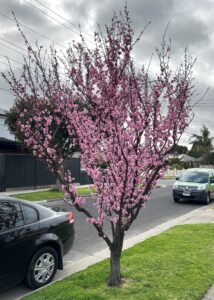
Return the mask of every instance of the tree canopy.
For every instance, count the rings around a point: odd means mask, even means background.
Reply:
[[[143,66],[140,70],[136,68],[133,58],[133,50],[135,45],[140,39],[143,31],[136,37],[127,7],[125,7],[123,14],[113,16],[111,23],[103,31],[95,32],[94,39],[95,48],[89,48],[82,35],[79,43],[74,42],[68,49],[63,62],[67,80],[60,76],[58,72],[59,60],[55,53],[48,68],[43,62],[40,50],[33,50],[25,38],[30,59],[25,61],[22,76],[17,79],[12,72],[4,75],[17,99],[9,114],[15,113],[15,124],[9,124],[12,131],[21,138],[37,157],[46,160],[50,168],[60,179],[66,200],[74,205],[77,210],[85,214],[88,222],[94,226],[100,236],[108,245],[111,254],[108,286],[118,286],[121,282],[120,259],[123,246],[124,236],[149,198],[152,191],[158,179],[163,175],[166,165],[166,158],[174,149],[190,121],[191,105],[190,101],[193,93],[193,82],[192,71],[194,63],[185,52],[183,63],[175,71],[171,66],[170,62],[171,48],[163,39],[161,46],[157,51],[159,66],[156,77],[149,81],[148,68]],[[97,191],[96,205],[97,211],[95,215],[85,206],[86,199],[78,196],[70,173],[63,168],[65,160],[78,144],[81,149],[83,162],[86,170],[93,180]],[[35,63],[34,69],[29,67],[29,61]],[[111,230],[105,229],[108,224]]]
[[[201,156],[205,163],[206,161],[207,163],[207,159],[211,151],[214,149],[212,143],[213,137],[210,136],[210,132],[208,128],[204,125],[203,125],[201,129],[201,135],[193,134],[190,139],[190,144],[192,144],[192,146],[189,152],[189,156],[190,155],[197,158]]]

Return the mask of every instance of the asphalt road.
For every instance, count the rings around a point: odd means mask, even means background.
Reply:
[[[202,206],[204,204],[192,203],[175,203],[172,199],[172,189],[173,181],[163,181],[165,187],[156,188],[153,192],[150,200],[146,203],[146,207],[142,209],[138,217],[132,225],[126,235],[126,239],[132,237],[150,229],[160,224],[182,215]],[[106,243],[102,239],[98,237],[97,233],[94,227],[86,222],[85,216],[77,212],[73,209],[75,224],[76,236],[74,246],[72,250],[64,257],[64,261],[74,261],[80,259],[85,256],[92,254],[98,251],[102,250],[107,247]],[[46,205],[52,207],[64,209],[63,208],[65,205],[62,200],[58,202],[45,204]],[[93,199],[89,199],[87,202],[87,207],[91,212],[96,213],[96,209],[93,205]],[[107,228],[106,230],[107,234],[111,234]]]
[[[137,219],[127,233],[126,238],[129,238],[152,228],[162,223],[173,219],[198,208],[204,204],[196,203],[175,203],[172,199],[172,189],[173,181],[167,181],[166,180],[158,182],[165,185],[165,187],[156,188],[153,192],[150,200],[146,203],[146,207],[142,209]],[[76,238],[73,249],[63,258],[65,262],[75,261],[101,250],[107,247],[104,241],[98,237],[95,229],[85,221],[85,216],[73,210],[75,221]],[[20,285],[0,294],[0,300],[13,300],[30,291],[22,285]],[[58,202],[43,204],[57,209],[64,209],[65,205],[63,201],[56,201]],[[87,205],[90,211],[97,211],[93,205],[93,200],[89,198]]]

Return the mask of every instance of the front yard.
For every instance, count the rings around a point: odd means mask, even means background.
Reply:
[[[27,193],[10,195],[12,196],[19,199],[31,201],[49,200],[52,199],[62,199],[64,196],[63,192],[58,190],[59,189],[49,189],[51,190],[43,191],[38,191]],[[93,190],[88,187],[77,187],[77,191],[78,195],[87,196],[87,195],[91,195],[92,191],[94,194],[96,191],[94,188]]]
[[[108,275],[109,265],[109,260],[93,265],[85,270],[70,276],[24,298],[26,300],[47,300],[51,299],[58,300],[140,300],[200,300],[214,281],[214,224],[198,224],[196,225],[185,225],[177,226],[155,237],[153,237],[123,252],[122,259],[122,273],[124,281],[120,288],[108,288],[105,283]]]

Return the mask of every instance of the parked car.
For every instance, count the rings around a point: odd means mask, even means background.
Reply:
[[[175,179],[177,180],[176,181],[173,187],[173,198],[175,202],[178,202],[182,200],[199,201],[209,205],[211,197],[212,198],[214,198],[214,169],[209,169],[195,168],[193,169],[188,169],[182,173],[180,177]]]
[[[53,278],[57,269],[63,269],[63,256],[73,245],[75,235],[73,214],[70,210],[66,212],[57,212],[38,204],[33,203],[10,198],[1,198],[0,199],[0,291],[14,285],[18,284],[24,281],[30,288],[35,289],[48,284]]]

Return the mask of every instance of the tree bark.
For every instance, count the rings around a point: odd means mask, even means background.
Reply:
[[[110,271],[108,279],[107,285],[113,287],[118,287],[121,283],[121,277],[120,260],[122,251],[124,236],[123,232],[119,234],[115,235],[113,242],[110,248],[111,255],[110,256]]]
[[[60,179],[58,178],[56,178],[55,184],[55,188],[59,190],[60,191],[62,191]]]

